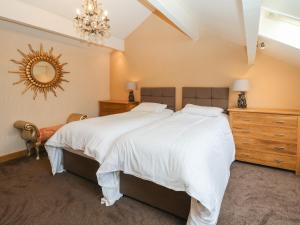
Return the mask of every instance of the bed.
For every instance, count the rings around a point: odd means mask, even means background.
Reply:
[[[191,199],[184,191],[174,191],[149,181],[143,180],[133,176],[120,173],[120,190],[124,195],[145,203],[168,212],[185,219],[187,218],[190,210]],[[227,111],[229,90],[228,88],[212,88],[184,87],[182,93],[182,102],[183,106],[189,103],[205,106],[214,106],[221,107]],[[65,156],[64,158],[66,169],[71,172],[86,178],[95,182],[97,181],[95,174],[99,165],[92,159],[80,156],[69,151],[65,150]],[[142,89],[141,99],[147,99],[147,101],[159,101],[159,97],[157,93],[153,97],[150,90],[143,91]],[[76,166],[81,163],[80,167]],[[161,199],[163,195],[164,200]]]

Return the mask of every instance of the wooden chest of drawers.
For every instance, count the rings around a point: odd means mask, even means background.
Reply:
[[[99,101],[99,115],[102,116],[114,114],[126,112],[130,111],[133,108],[139,104],[138,102],[118,101],[108,100],[110,101]]]
[[[300,111],[294,110],[249,109],[248,109],[229,109],[230,115],[230,122],[234,137],[236,148],[236,158],[237,160],[260,164],[295,171],[300,176],[300,120],[299,121]]]

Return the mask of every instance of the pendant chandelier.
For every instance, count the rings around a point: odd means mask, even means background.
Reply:
[[[83,39],[90,41],[98,41],[99,39],[108,38],[110,35],[110,26],[109,24],[108,13],[102,9],[102,5],[101,3],[97,4],[97,0],[83,0],[82,3],[82,10],[78,9],[77,10],[77,14],[74,19],[74,25],[76,30],[80,35]]]

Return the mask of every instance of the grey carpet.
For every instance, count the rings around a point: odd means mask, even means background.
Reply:
[[[52,176],[50,170],[48,159],[44,157],[39,161],[32,159],[24,159],[0,165],[0,225],[185,225],[184,221],[166,213],[128,198],[123,198],[112,207],[105,207],[100,204],[100,191],[97,186],[83,179],[68,173]],[[226,191],[219,220],[219,225],[300,225],[300,177],[296,177],[292,172],[285,171],[241,163],[233,163],[230,182]]]

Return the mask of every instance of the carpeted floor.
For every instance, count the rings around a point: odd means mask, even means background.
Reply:
[[[100,190],[96,185],[78,177],[68,173],[52,176],[50,170],[48,159],[44,157],[39,162],[33,159],[25,159],[8,163],[0,166],[0,225],[184,225],[185,221],[179,219],[169,214],[125,197],[112,207],[105,207],[100,204]],[[300,178],[290,172],[235,162],[232,167],[232,175],[225,195],[218,225],[300,225]]]

